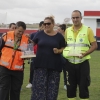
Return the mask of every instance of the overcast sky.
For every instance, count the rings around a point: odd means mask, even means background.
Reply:
[[[75,10],[80,10],[84,15],[84,11],[91,10],[99,11],[100,9],[100,0],[0,0],[0,17],[1,15],[0,21],[4,21],[4,23],[8,23],[8,24],[12,22],[23,21],[26,23],[37,23],[41,21],[42,20],[44,20],[44,18],[50,15],[56,16],[55,17],[55,22],[58,23],[63,23],[65,18],[70,18],[71,16],[72,11]]]

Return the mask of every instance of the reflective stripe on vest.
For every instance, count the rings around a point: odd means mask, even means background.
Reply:
[[[67,47],[72,47],[70,46],[79,47],[91,47],[87,44],[67,44]]]
[[[0,60],[1,63],[6,66],[9,66],[9,63],[2,60]]]
[[[22,69],[23,68],[23,64],[22,66],[15,65],[15,68],[18,69]]]
[[[1,63],[5,66],[9,66],[10,63],[6,62],[2,60],[1,59]],[[23,67],[23,65],[19,66],[20,65],[15,65],[14,68],[18,69],[22,69]]]
[[[8,45],[12,47],[14,46],[14,43],[9,41],[7,41],[6,40],[5,45]]]
[[[14,46],[14,41],[6,41],[5,44],[5,46],[8,46],[13,48]],[[23,51],[27,50],[27,44],[22,44],[24,45],[21,45],[17,48]]]
[[[69,62],[74,63],[81,63],[87,59],[68,59]]]

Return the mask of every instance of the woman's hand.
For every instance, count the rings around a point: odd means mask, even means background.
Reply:
[[[55,48],[53,48],[54,53],[57,54],[59,53],[59,49]]]
[[[53,49],[54,53],[57,54],[61,54],[63,51],[64,47],[60,48],[62,49],[54,48]]]

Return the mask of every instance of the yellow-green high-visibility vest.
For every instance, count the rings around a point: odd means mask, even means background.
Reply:
[[[67,29],[67,47],[65,47],[65,49],[63,51],[63,58],[64,56],[67,60],[68,59],[69,62],[76,64],[80,63],[86,60],[91,58],[90,55],[88,55],[84,57],[81,59],[77,57],[72,56],[68,56],[68,55],[70,51],[74,51],[78,53],[80,50],[82,54],[83,53],[84,53],[89,50],[90,46],[90,41],[89,43],[88,37],[87,30],[88,32],[88,27],[84,25],[82,25],[82,28],[79,32],[75,40],[74,35],[71,27]]]

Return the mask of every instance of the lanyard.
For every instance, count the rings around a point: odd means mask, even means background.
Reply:
[[[14,50],[17,50],[19,48],[20,44],[20,40],[19,39],[15,42],[14,43]]]

